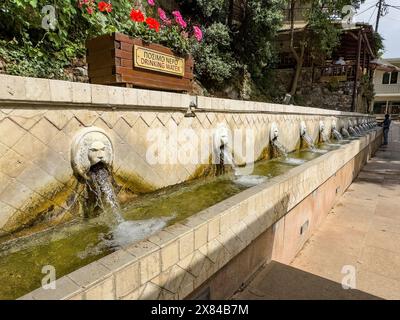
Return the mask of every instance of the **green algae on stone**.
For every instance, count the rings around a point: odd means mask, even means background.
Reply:
[[[123,189],[127,189],[131,192],[135,194],[143,194],[154,191],[158,188],[146,181],[145,179],[133,172],[124,171],[120,169],[115,173],[113,175],[115,182],[119,186]]]
[[[110,234],[111,226],[97,218],[89,222],[82,220],[71,226],[60,226],[14,243],[17,245],[9,244],[3,244],[0,248],[0,280],[2,284],[0,291],[0,299],[14,299],[39,287],[44,276],[41,272],[43,266],[50,265],[56,267],[56,277],[59,278],[104,256],[116,249],[109,246],[104,242],[104,236]],[[233,175],[226,175],[195,180],[160,190],[154,192],[155,188],[136,175],[118,172],[115,176],[115,180],[118,185],[140,195],[121,206],[121,213],[126,220],[142,220],[160,217],[172,217],[168,224],[175,223],[212,206],[241,192],[249,187],[235,182]],[[256,162],[254,166],[253,175],[272,177],[285,173],[294,167],[281,162],[277,160]],[[298,152],[297,157],[308,159],[311,155],[307,152]]]
[[[50,221],[52,220],[61,220],[60,223],[70,221],[80,214],[73,205],[67,205],[68,201],[72,199],[76,194],[71,187],[77,188],[78,186],[76,179],[72,177],[65,185],[58,184],[50,184],[37,191],[26,202],[7,222],[2,229],[8,233],[12,233],[20,231],[25,228],[35,226],[39,224],[50,225],[55,224]]]
[[[43,266],[54,266],[56,273],[56,279],[65,275],[110,253],[110,250],[104,250],[100,252],[95,252],[91,255],[81,256],[78,254],[84,252],[88,247],[97,245],[100,241],[99,235],[108,231],[108,227],[94,224],[81,227],[77,230],[69,229],[60,231],[55,234],[51,233],[31,239],[29,245],[22,245],[22,248],[14,248],[4,251],[0,251],[0,281],[1,285],[0,294],[0,299],[15,299],[41,286],[41,281],[45,275],[42,271]]]

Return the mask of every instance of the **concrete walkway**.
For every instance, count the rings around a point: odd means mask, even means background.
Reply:
[[[350,187],[328,216],[322,227],[315,233],[290,265],[273,262],[261,270],[244,290],[235,295],[233,299],[400,299],[400,123],[393,123],[390,135],[390,144],[386,147],[382,146],[376,155],[364,168],[357,179]],[[341,284],[344,277],[353,272],[356,288],[352,290],[344,290]]]

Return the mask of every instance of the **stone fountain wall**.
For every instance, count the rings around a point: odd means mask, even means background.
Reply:
[[[351,143],[291,170],[285,174],[271,179],[264,183],[249,189],[209,208],[179,223],[168,227],[145,240],[125,247],[57,280],[55,290],[38,289],[20,298],[30,300],[57,299],[74,300],[109,299],[158,299],[162,300],[181,299],[229,299],[261,266],[273,260],[289,264],[310,237],[320,226],[334,204],[346,190],[366,162],[380,146],[382,141],[382,128]],[[341,275],[341,263],[337,273]]]
[[[113,143],[114,155],[113,173],[119,186],[120,199],[129,198],[128,191],[133,195],[180,183],[202,175],[205,166],[191,164],[151,165],[146,161],[146,152],[149,146],[147,135],[150,129],[190,128],[198,132],[202,129],[212,129],[222,122],[232,129],[254,129],[256,140],[256,157],[265,157],[268,153],[270,125],[275,121],[280,129],[280,142],[290,151],[300,147],[299,123],[305,121],[310,135],[314,140],[318,140],[320,120],[324,121],[329,132],[333,120],[337,120],[339,127],[348,125],[348,119],[361,119],[367,116],[321,109],[222,99],[154,91],[122,88],[52,80],[0,75],[0,235],[5,235],[33,225],[38,221],[52,218],[55,224],[70,220],[81,213],[78,200],[82,195],[82,185],[76,178],[71,167],[71,145],[77,132],[85,127],[95,126],[104,130]],[[193,117],[184,117],[191,102],[197,105]]]

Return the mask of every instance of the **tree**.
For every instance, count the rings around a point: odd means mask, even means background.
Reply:
[[[347,5],[352,5],[357,8],[365,0],[289,0],[290,10],[290,49],[296,62],[295,72],[293,78],[289,94],[292,96],[296,93],[304,62],[306,49],[313,59],[322,59],[330,55],[339,43],[341,30],[341,25],[337,23],[339,18],[344,17],[343,8]],[[300,33],[300,39],[295,39],[295,8],[303,5],[307,7],[305,14],[307,18],[308,23],[303,32]],[[298,40],[298,47],[296,47],[295,40]]]
[[[275,54],[273,43],[283,19],[283,11],[287,0],[180,0],[179,5],[183,12],[201,25],[205,33],[204,47],[195,51],[196,67],[201,80],[206,83],[212,80],[225,85],[227,80],[231,80],[238,76],[238,71],[248,69],[253,79],[261,76],[274,59]],[[217,37],[218,33],[224,36]],[[232,21],[235,14],[235,22]]]

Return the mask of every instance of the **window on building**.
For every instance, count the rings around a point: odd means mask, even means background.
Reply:
[[[397,84],[398,80],[398,72],[392,72],[391,75],[390,84]]]
[[[390,73],[386,72],[383,76],[383,80],[382,83],[385,84],[389,84],[390,80]]]

